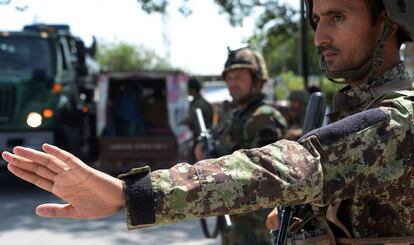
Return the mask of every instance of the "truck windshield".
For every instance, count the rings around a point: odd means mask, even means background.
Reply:
[[[11,72],[15,71],[20,72],[27,72],[31,73],[35,70],[44,70],[48,76],[52,74],[52,66],[50,52],[47,40],[39,38],[17,37],[4,36],[0,36],[0,72]]]

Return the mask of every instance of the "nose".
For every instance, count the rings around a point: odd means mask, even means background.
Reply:
[[[332,38],[331,33],[328,29],[328,26],[320,22],[317,26],[314,37],[314,44],[316,47],[320,47],[332,44]]]
[[[230,79],[226,79],[226,84],[229,90],[230,89],[236,84],[236,82],[235,84],[234,79],[228,78]]]

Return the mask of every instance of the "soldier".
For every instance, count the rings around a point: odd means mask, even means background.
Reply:
[[[282,140],[261,148],[237,151],[231,155],[201,161],[193,165],[179,164],[170,169],[151,172],[148,167],[134,170],[118,179],[109,177],[88,167],[72,155],[48,144],[43,147],[46,153],[20,147],[14,149],[15,154],[3,153],[3,157],[9,162],[8,167],[14,174],[62,197],[69,204],[45,204],[37,208],[37,214],[48,217],[93,218],[107,216],[126,207],[128,227],[136,228],[172,223],[195,217],[203,217],[228,213],[235,214],[285,204],[289,205],[307,203],[315,206],[314,230],[303,236],[313,235],[318,236],[301,244],[312,244],[313,240],[320,244],[414,244],[414,120],[414,93],[410,79],[400,58],[399,51],[402,42],[410,40],[414,37],[414,2],[407,0],[308,0],[311,22],[315,32],[314,44],[320,48],[323,71],[331,80],[344,81],[349,85],[334,99],[334,111],[330,117],[338,122],[308,133],[298,142]]]
[[[268,74],[265,62],[261,55],[247,47],[229,52],[222,74],[233,100],[233,104],[237,107],[228,119],[216,129],[212,132],[216,147],[218,156],[230,154],[236,150],[255,147],[260,147],[278,140],[282,138],[286,127],[286,123],[281,113],[271,106],[266,104],[264,101],[265,96],[261,93],[264,83],[268,80]],[[270,238],[268,230],[265,225],[267,215],[270,210],[261,210],[247,214],[232,215],[231,219],[233,226],[222,233],[222,244],[270,244]],[[202,155],[200,146],[197,149],[198,160],[205,158]]]
[[[190,103],[189,113],[188,118],[188,124],[194,135],[195,138],[200,134],[200,130],[197,125],[196,114],[195,112],[196,108],[200,108],[202,110],[205,123],[208,128],[212,127],[213,117],[213,108],[210,103],[206,101],[203,97],[200,92],[202,88],[201,82],[196,78],[191,78],[188,83],[188,93],[194,98]]]
[[[192,130],[194,146],[197,139],[200,134],[200,129],[197,124],[196,111],[197,108],[200,108],[203,114],[203,118],[207,128],[209,128],[212,126],[213,118],[213,108],[210,103],[207,102],[203,97],[200,92],[202,88],[201,82],[196,78],[191,78],[188,83],[188,93],[194,98],[190,103],[189,111],[187,119],[188,126]],[[191,161],[196,160],[193,155]],[[193,154],[194,147],[193,147],[191,154]]]

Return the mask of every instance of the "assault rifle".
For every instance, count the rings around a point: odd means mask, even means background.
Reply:
[[[196,112],[197,120],[200,131],[200,137],[202,141],[203,147],[203,153],[206,158],[213,158],[218,157],[217,152],[212,136],[210,132],[206,127],[203,116],[203,114],[200,108],[196,108]],[[231,227],[232,223],[229,215],[222,216],[218,216],[216,222],[213,232],[211,232],[208,226],[206,219],[200,219],[201,226],[204,234],[206,238],[216,238],[219,233]]]
[[[321,127],[322,125],[325,114],[325,110],[326,104],[324,94],[317,92],[312,94],[307,108],[304,123],[302,135],[304,135],[310,131],[317,128]],[[300,205],[290,206],[286,205],[281,207],[280,212],[280,226],[278,230],[270,231],[275,238],[274,243],[276,245],[285,245],[287,240],[288,235],[288,231],[293,214],[298,210],[302,208],[307,205]]]

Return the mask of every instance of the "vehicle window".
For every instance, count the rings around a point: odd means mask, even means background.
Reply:
[[[26,72],[31,73],[35,70],[44,70],[48,75],[52,75],[52,65],[50,51],[47,40],[39,38],[17,37],[8,37],[2,36],[0,39],[0,72],[4,71],[11,72]]]

